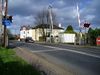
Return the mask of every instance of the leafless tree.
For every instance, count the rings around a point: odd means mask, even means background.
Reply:
[[[50,25],[50,20],[49,11],[45,9],[42,9],[41,11],[36,14],[34,23],[36,24],[34,25],[41,25],[42,27],[41,26],[42,30],[42,34],[44,40],[46,36],[47,36],[45,31],[44,28],[44,23],[46,25]],[[52,11],[51,15],[52,13],[52,20],[54,25],[57,25],[57,19],[56,14]]]
[[[48,24],[49,23],[50,24],[49,11],[45,9],[43,9],[36,14],[34,23],[37,25],[44,24]],[[57,19],[56,15],[52,10],[52,19],[54,24],[57,24]]]

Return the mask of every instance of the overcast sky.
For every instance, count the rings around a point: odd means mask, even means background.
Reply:
[[[8,0],[9,2],[9,14],[13,16],[13,23],[11,27],[10,28],[14,30],[17,29],[21,28],[20,27],[20,26],[25,25],[33,25],[34,27],[34,17],[37,13],[38,12],[43,9],[47,9],[50,4],[52,4],[53,10],[56,14],[58,19],[58,22],[62,24],[62,26],[66,28],[67,26],[71,24],[74,28],[76,31],[78,28],[77,15],[76,4],[78,3],[80,11],[78,12],[80,12],[80,16],[81,22],[82,23],[85,21],[87,21],[91,23],[91,27],[99,27],[100,29],[100,18],[99,20],[100,16],[100,0]]]

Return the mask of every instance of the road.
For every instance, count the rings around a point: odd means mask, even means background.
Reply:
[[[9,44],[12,44],[16,46],[17,47],[23,47],[27,49],[32,50],[30,51],[41,55],[54,62],[55,63],[56,63],[63,66],[63,67],[67,69],[68,68],[73,71],[78,73],[78,75],[100,75],[100,49],[98,48],[94,48],[84,47],[74,46],[63,44],[47,44],[37,43],[39,44],[35,43],[30,43],[16,42],[12,42]]]

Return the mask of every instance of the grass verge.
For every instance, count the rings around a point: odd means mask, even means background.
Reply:
[[[14,51],[10,49],[1,48],[0,46],[0,75],[40,75],[40,73],[30,65],[26,62],[20,58],[16,56]]]

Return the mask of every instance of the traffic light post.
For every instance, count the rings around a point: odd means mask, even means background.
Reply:
[[[5,3],[4,8],[4,14],[2,14],[3,18],[2,16],[2,23],[4,26],[4,39],[3,46],[6,47],[8,46],[8,37],[7,30],[7,26],[10,26],[12,22],[12,16],[8,16],[7,13],[8,15],[8,0],[5,0],[4,5]]]
[[[12,22],[12,16],[3,16],[2,23],[4,26],[4,45],[2,46],[7,47],[8,45],[8,35],[7,30],[7,26],[10,26]]]
[[[4,25],[4,42],[3,46],[6,47],[8,46],[8,38],[6,25]],[[5,8],[5,12],[4,16],[6,16],[2,19],[7,19],[8,7],[8,0],[5,0],[6,5]]]

